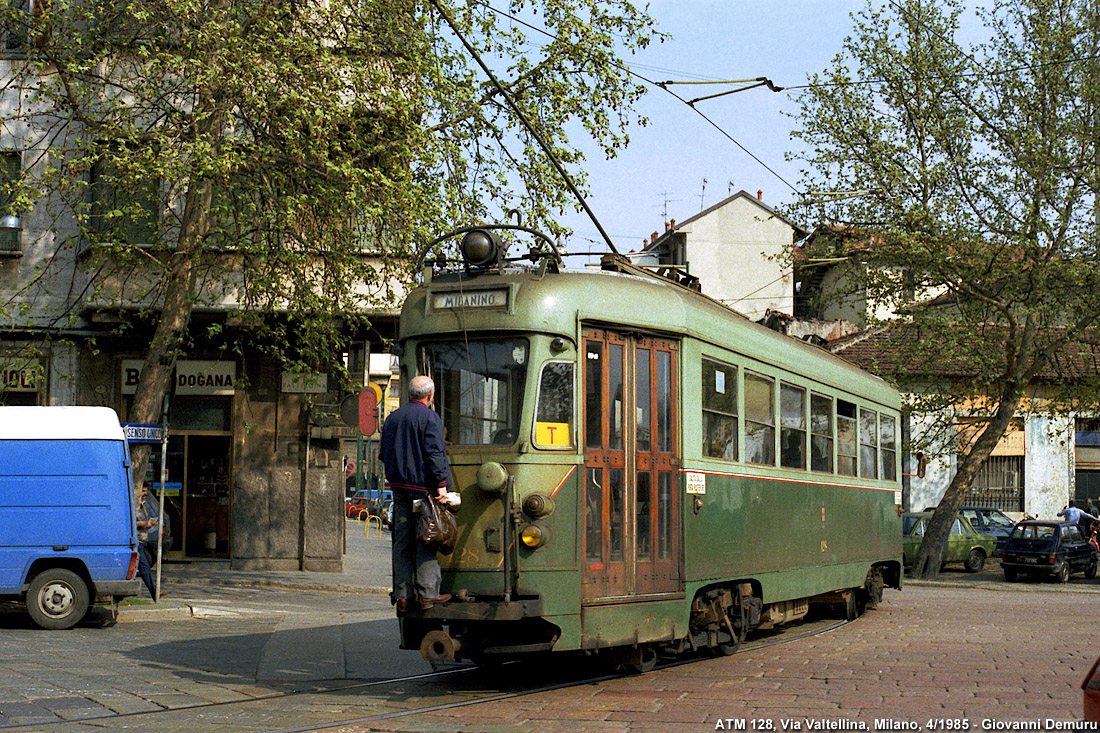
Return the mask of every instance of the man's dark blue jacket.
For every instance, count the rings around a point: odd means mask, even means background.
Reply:
[[[438,493],[439,487],[445,487],[449,484],[450,470],[445,451],[442,421],[436,412],[422,403],[411,401],[387,416],[382,429],[380,454],[391,489],[418,493]]]

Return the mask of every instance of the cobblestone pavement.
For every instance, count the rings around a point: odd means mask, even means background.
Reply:
[[[400,719],[332,729],[347,733],[364,730],[553,731],[659,731],[762,730],[783,730],[783,720],[794,722],[787,730],[809,731],[811,724],[834,720],[835,730],[875,729],[875,720],[916,723],[924,730],[986,730],[1003,723],[1081,720],[1081,680],[1100,651],[1100,631],[1095,623],[1100,596],[1048,584],[1029,585],[1022,593],[992,592],[973,587],[950,587],[946,584],[911,584],[903,593],[888,592],[884,605],[851,624],[819,636],[721,658],[699,661],[646,674],[419,716],[414,722]]]
[[[1100,650],[1100,631],[1094,630],[1100,583],[1075,577],[1070,583],[1005,583],[995,562],[983,573],[944,572],[936,582],[909,583],[903,592],[888,592],[884,604],[853,624],[813,637],[628,677],[456,708],[332,728],[341,731],[382,730],[436,731],[709,730],[722,729],[783,730],[782,720],[796,721],[785,730],[811,731],[808,721],[837,721],[832,730],[854,730],[877,719],[920,723],[965,719],[971,730],[982,730],[982,721],[1076,720],[1081,712],[1080,680]],[[360,719],[429,703],[418,696],[353,685],[431,671],[415,652],[396,650],[396,622],[384,593],[388,580],[388,535],[365,538],[352,522],[344,574],[237,572],[220,562],[165,566],[165,602],[126,607],[113,627],[105,611],[70,632],[42,632],[19,612],[0,613],[0,729],[68,733],[91,730],[256,731],[288,730],[311,723]],[[97,716],[174,710],[212,703],[229,703],[180,718],[170,714],[89,720]],[[316,689],[307,697],[279,697],[287,691]],[[262,699],[262,705],[234,706],[237,701]]]

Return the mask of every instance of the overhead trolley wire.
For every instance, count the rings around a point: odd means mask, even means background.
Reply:
[[[800,198],[806,199],[808,193],[801,191],[749,150],[712,119],[697,108],[694,103],[765,85],[774,92],[790,92],[807,89],[885,84],[889,83],[889,79],[864,79],[779,86],[766,77],[738,80],[705,79],[701,74],[676,71],[686,77],[696,77],[699,81],[667,81],[659,82],[642,75],[623,63],[612,60],[613,65],[647,84],[658,87],[689,107],[751,158],[785,185]],[[958,78],[981,77],[993,75],[1013,75],[1026,70],[1039,70],[1045,68],[1100,59],[1100,54],[1087,55],[1035,64],[1027,64],[995,71],[985,69],[975,58],[901,6],[894,0],[888,0],[899,11],[943,40],[956,46],[980,71],[957,73],[950,76],[930,76],[924,78]],[[754,82],[749,86],[713,95],[687,100],[668,89],[668,85],[679,84],[727,83],[743,83]],[[485,8],[533,31],[555,40],[564,40],[558,36],[523,20],[484,1],[477,2]],[[668,73],[676,70],[638,64],[634,66]]]
[[[689,107],[712,126],[720,133],[776,178],[791,189],[800,199],[805,195],[795,187],[770,166],[749,150],[712,119],[695,107],[692,103],[662,85],[671,82],[658,82],[643,76],[624,64],[612,59],[611,64],[640,80],[650,85],[661,89]],[[563,39],[543,29],[533,25],[505,11],[500,10],[485,2],[477,3],[491,11],[555,40]],[[754,87],[764,85],[755,83]]]

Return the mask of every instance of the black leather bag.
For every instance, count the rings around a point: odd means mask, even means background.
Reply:
[[[423,501],[423,511],[419,514],[417,524],[417,540],[421,543],[441,554],[449,555],[454,551],[458,534],[457,525],[454,515],[432,497]]]

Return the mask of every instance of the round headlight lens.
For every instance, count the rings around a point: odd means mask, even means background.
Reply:
[[[525,498],[522,505],[523,509],[531,518],[536,519],[546,516],[553,512],[555,507],[554,502],[550,497],[539,493],[529,495]]]
[[[544,545],[548,539],[546,532],[540,527],[536,525],[528,525],[521,530],[520,538],[522,543],[527,547],[532,549],[540,547]]]
[[[501,257],[503,248],[500,240],[495,232],[480,229],[471,231],[465,235],[461,243],[462,254],[467,263],[475,267],[487,267],[496,264]]]

